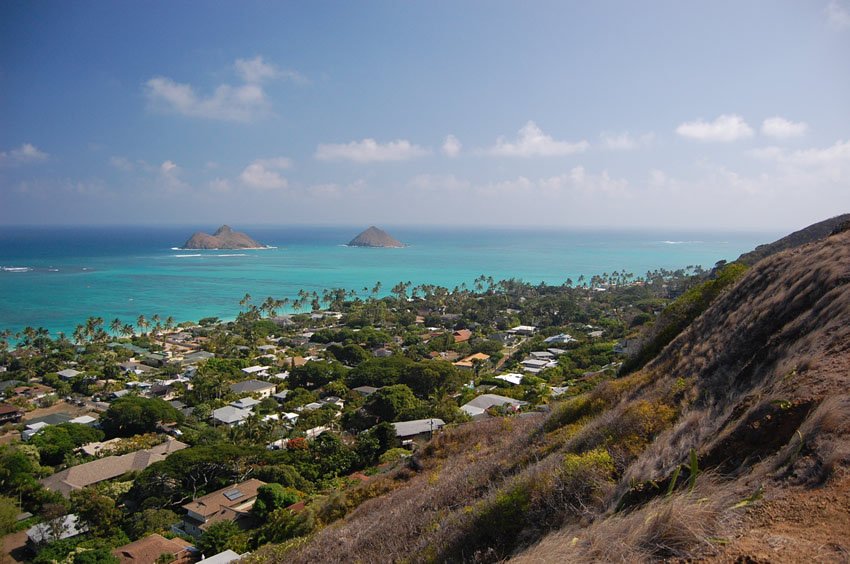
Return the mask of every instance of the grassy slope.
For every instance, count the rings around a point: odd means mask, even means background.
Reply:
[[[468,424],[441,434],[418,458],[417,470],[402,468],[364,487],[389,492],[362,502],[345,517],[289,550],[271,547],[258,550],[257,561],[496,561],[513,556],[530,562],[657,559],[695,555],[731,558],[761,550],[756,527],[745,528],[756,513],[787,495],[806,496],[812,487],[834,487],[850,462],[850,288],[850,231],[813,244],[777,254],[748,270],[642,369],[626,377],[600,385],[590,393],[553,408],[551,415]],[[843,534],[825,556],[841,556]],[[781,558],[796,555],[793,542]],[[741,536],[732,537],[733,523],[742,528]],[[690,473],[692,452],[698,472]]]

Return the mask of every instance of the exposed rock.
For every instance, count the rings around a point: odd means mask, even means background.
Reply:
[[[388,234],[384,231],[372,225],[353,239],[348,244],[349,246],[370,247],[379,247],[400,248],[406,246]]]
[[[183,245],[182,249],[193,249],[214,250],[221,249],[226,250],[267,248],[266,246],[256,241],[244,233],[232,230],[229,226],[223,225],[212,235],[202,232],[198,232],[192,235],[188,241]]]

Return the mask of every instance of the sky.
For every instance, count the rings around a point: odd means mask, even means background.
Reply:
[[[602,1],[240,2],[75,2],[0,1],[0,225],[308,224],[674,228],[749,230],[795,229],[850,210],[850,0]]]

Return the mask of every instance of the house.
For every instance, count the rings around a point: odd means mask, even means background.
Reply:
[[[30,528],[26,532],[28,546],[35,552],[42,546],[51,542],[71,538],[88,531],[86,525],[80,521],[77,515],[73,514],[70,514],[37,524]]]
[[[193,364],[205,361],[215,357],[215,354],[207,351],[198,351],[187,354],[185,354],[180,362],[185,365],[186,364]]]
[[[380,358],[385,358],[390,357],[394,354],[392,350],[385,347],[380,347],[382,348],[377,348],[372,351],[373,356]]]
[[[70,380],[79,375],[83,373],[69,368],[70,369],[65,369],[61,371],[57,372],[57,374],[62,380],[66,381]]]
[[[247,397],[230,403],[229,405],[239,409],[248,410],[252,410],[255,406],[260,404],[260,401],[250,397]]]
[[[131,373],[137,376],[143,375],[150,372],[156,370],[150,366],[134,361],[127,361],[129,362],[120,363],[119,368],[126,373],[130,374]]]
[[[456,344],[468,341],[472,337],[472,332],[468,329],[459,329],[461,330],[454,331],[452,335]]]
[[[509,383],[513,385],[520,385],[523,378],[523,374],[511,373],[497,376],[494,378],[505,382]]]
[[[226,487],[196,499],[189,503],[182,506],[187,512],[183,519],[182,528],[185,532],[196,537],[201,535],[211,524],[223,521],[231,521],[243,528],[248,528],[254,524],[255,518],[251,513],[251,509],[256,501],[258,489],[267,483],[257,479],[250,479],[241,483]]]
[[[217,409],[212,412],[211,417],[216,423],[232,427],[240,424],[251,416],[252,412],[248,410],[242,409],[229,405]]]
[[[537,332],[537,328],[533,326],[519,325],[508,330],[508,333],[512,333],[516,335],[520,335],[529,336]]]
[[[154,447],[122,455],[105,457],[86,463],[73,466],[39,481],[48,489],[59,492],[66,497],[73,491],[101,482],[115,478],[129,471],[140,471],[155,463],[165,459],[171,454],[188,447],[185,443],[169,438],[163,443]]]
[[[318,426],[305,431],[305,437],[308,439],[315,439],[323,433],[330,430],[330,428],[326,426]]]
[[[207,558],[203,558],[198,562],[202,562],[206,564],[230,564],[238,561],[242,558],[248,556],[250,553],[240,555],[232,550],[228,549],[224,551]]]
[[[557,335],[551,336],[543,340],[548,344],[567,344],[576,340],[572,336],[562,333]]]
[[[251,366],[241,369],[242,372],[249,376],[254,376],[267,377],[269,368],[268,366],[258,365]]]
[[[271,397],[272,397],[280,403],[285,403],[290,392],[290,390],[286,389],[272,395]]]
[[[555,355],[548,351],[534,351],[529,353],[529,355],[532,359],[541,360],[551,361]]]
[[[275,384],[254,379],[230,384],[230,391],[238,395],[254,395],[258,396],[262,399],[270,397],[275,392],[276,386]]]
[[[604,332],[603,330],[595,330],[597,331],[592,331],[587,334],[591,337],[595,339],[600,338],[603,336]]]
[[[27,441],[45,427],[52,425],[56,425],[71,422],[72,418],[71,416],[65,413],[55,413],[29,420],[25,422],[25,428],[21,433],[22,440]]]
[[[459,408],[475,420],[488,417],[486,410],[493,407],[505,406],[515,411],[519,409],[522,405],[527,405],[527,402],[522,401],[507,397],[494,394],[484,394],[475,398]]]
[[[531,358],[524,360],[520,363],[522,367],[523,371],[528,372],[534,374],[538,374],[546,368],[550,366],[551,361],[543,360],[539,360]]]
[[[489,360],[490,356],[486,354],[482,353],[476,353],[462,359],[459,361],[453,363],[454,366],[461,368],[468,369],[472,369],[475,367],[476,361],[483,362]]]
[[[11,423],[16,423],[20,421],[24,414],[23,410],[13,405],[4,403],[0,403],[0,424]]]
[[[112,554],[118,558],[121,564],[151,563],[188,564],[194,561],[193,545],[178,537],[168,539],[156,533],[153,533],[141,539],[113,549]],[[169,555],[172,559],[166,560],[163,555]]]
[[[401,439],[403,444],[416,440],[429,440],[434,432],[440,430],[446,423],[441,419],[433,418],[410,421],[392,423],[393,426],[399,439]]]
[[[78,448],[77,451],[92,457],[99,455],[106,450],[107,451],[118,444],[123,439],[115,437],[117,438],[110,439],[106,441],[88,443]]]
[[[277,348],[276,346],[272,345],[260,345],[256,347],[258,351],[264,354],[270,354],[276,352]]]
[[[371,386],[359,386],[351,390],[360,394],[360,395],[368,397],[370,395],[376,392],[379,388]]]

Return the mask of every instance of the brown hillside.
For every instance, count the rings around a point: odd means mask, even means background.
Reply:
[[[843,214],[814,224],[785,236],[778,240],[768,244],[760,245],[752,251],[743,254],[738,258],[738,262],[751,265],[773,254],[827,237],[835,230],[841,226],[850,222],[850,214]]]
[[[850,230],[807,245],[779,253],[758,263],[727,289],[652,361],[635,374],[599,385],[593,392],[553,406],[550,414],[466,424],[442,433],[418,454],[414,463],[373,480],[354,492],[319,507],[315,517],[328,525],[308,540],[289,546],[260,548],[254,561],[344,562],[496,562],[512,557],[525,562],[573,562],[705,559],[726,562],[843,561],[850,553],[850,471]]]

